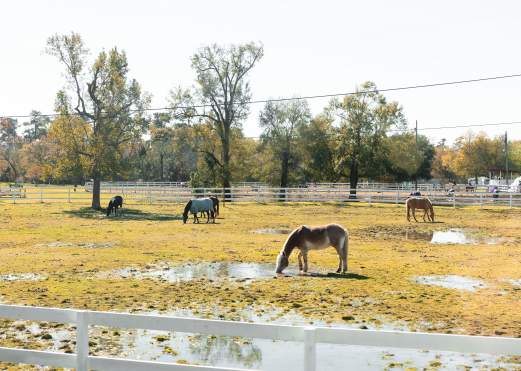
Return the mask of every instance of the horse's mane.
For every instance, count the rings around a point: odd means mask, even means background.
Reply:
[[[295,247],[296,247],[297,243],[296,243],[300,236],[300,234],[305,226],[301,226],[291,232],[283,246],[280,252],[281,254],[286,256],[289,257],[289,256]]]
[[[192,200],[189,200],[184,209],[183,215],[188,215],[188,213],[192,205]]]

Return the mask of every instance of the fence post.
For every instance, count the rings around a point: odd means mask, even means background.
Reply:
[[[316,350],[315,331],[315,327],[305,327],[304,330],[304,371],[316,371]]]
[[[69,186],[68,191],[68,201],[70,204],[71,200],[71,190]]]
[[[76,346],[76,357],[77,355],[76,370],[79,371],[88,371],[89,342],[89,333],[88,316],[88,312],[84,311],[78,311],[77,313]]]

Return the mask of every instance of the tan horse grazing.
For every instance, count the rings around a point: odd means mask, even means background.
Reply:
[[[309,250],[319,250],[331,246],[335,248],[339,257],[339,265],[336,272],[347,273],[348,243],[348,233],[346,229],[339,225],[335,224],[327,224],[329,225],[315,227],[301,226],[291,232],[277,258],[276,265],[276,273],[281,273],[289,264],[289,256],[295,248],[299,249],[298,259],[300,271],[307,272],[308,268],[308,264],[307,255]]]
[[[434,212],[432,204],[428,198],[418,197],[411,197],[406,200],[407,219],[410,223],[410,215],[412,210],[412,215],[415,221],[418,222],[415,215],[415,209],[424,209],[423,219],[426,223],[426,216],[429,221],[434,222]]]

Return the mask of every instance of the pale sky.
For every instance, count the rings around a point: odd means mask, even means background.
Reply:
[[[311,95],[353,91],[357,84],[370,79],[382,88],[521,73],[521,2],[517,1],[346,1],[170,1],[149,0],[145,1],[27,1],[0,1],[0,115],[28,114],[33,108],[49,114],[53,112],[55,94],[64,84],[62,68],[54,58],[44,53],[46,38],[55,33],[80,32],[93,57],[102,49],[115,46],[127,52],[131,74],[153,98],[153,106],[164,106],[170,89],[178,85],[191,86],[195,75],[190,66],[190,57],[199,47],[213,43],[225,44],[259,41],[265,46],[265,56],[249,75],[254,99],[302,95]],[[411,126],[418,120],[419,128],[446,125],[521,121],[521,78],[389,93],[385,96],[401,103]],[[253,106],[249,119],[243,124],[246,135],[255,136],[261,133],[257,126],[259,106]],[[521,139],[521,124],[482,129],[492,136],[508,130],[510,138]],[[435,142],[442,138],[452,140],[466,129],[424,131]],[[328,100],[318,100],[309,102],[315,115],[321,111]]]

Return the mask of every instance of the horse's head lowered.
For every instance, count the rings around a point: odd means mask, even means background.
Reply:
[[[114,207],[113,202],[114,201],[110,200],[108,205],[106,215],[109,216],[112,211]]]
[[[276,265],[276,273],[278,274],[282,273],[283,270],[288,267],[289,263],[289,259],[284,252],[282,252],[277,256]]]
[[[183,222],[185,225],[188,219],[188,214],[190,209],[192,205],[192,201],[190,200],[186,205],[184,210],[183,213]]]
[[[282,249],[277,257],[276,264],[276,273],[278,274],[282,273],[283,270],[288,267],[289,263],[289,257],[294,249],[298,242],[299,237],[302,232],[303,228],[307,228],[305,226],[301,226],[301,227],[291,232],[286,241]]]

